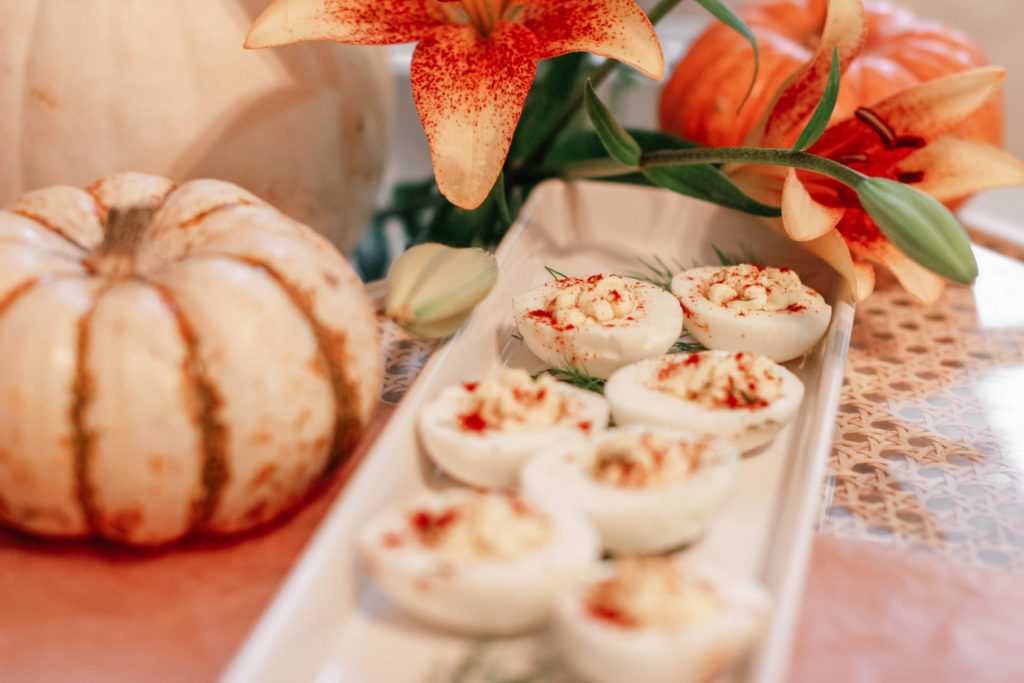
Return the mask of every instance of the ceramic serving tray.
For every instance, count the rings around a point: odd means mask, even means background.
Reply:
[[[510,641],[479,642],[438,631],[405,615],[377,589],[353,551],[355,536],[368,517],[423,490],[456,485],[430,465],[420,447],[414,426],[421,405],[448,385],[493,374],[502,364],[537,371],[543,367],[515,336],[511,316],[512,297],[551,278],[546,266],[568,275],[645,272],[643,261],[689,266],[719,264],[719,253],[795,270],[833,306],[832,322],[824,338],[805,357],[787,364],[805,383],[806,392],[797,417],[766,450],[743,460],[738,489],[707,535],[684,552],[705,563],[762,581],[774,600],[770,628],[751,656],[729,674],[734,681],[767,682],[784,678],[838,399],[854,311],[845,282],[826,265],[755,218],[661,190],[606,183],[552,181],[539,186],[497,251],[500,273],[496,286],[463,328],[431,357],[345,491],[341,494],[273,602],[222,678],[227,683],[292,681],[394,683],[455,680],[460,666],[487,649],[492,667],[508,666],[521,673],[533,665],[532,658],[548,658],[549,640],[544,632]],[[573,680],[556,670],[548,680]]]

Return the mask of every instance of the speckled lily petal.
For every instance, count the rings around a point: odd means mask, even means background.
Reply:
[[[575,51],[586,51],[620,61],[634,67],[653,79],[661,79],[664,74],[664,57],[653,27],[646,15],[632,0],[530,0],[521,6],[523,23],[537,35],[540,49],[539,58],[548,58]]]
[[[980,108],[1005,79],[1006,71],[999,67],[983,67],[941,77],[902,91],[869,106],[870,111],[898,136],[915,136],[929,142],[945,135]],[[809,151],[824,156],[834,157],[857,151],[879,152],[883,149],[882,138],[860,120],[852,117],[830,127]]]
[[[254,22],[245,40],[245,48],[259,48],[283,45],[305,40],[330,40],[347,43],[381,45],[417,41],[431,28],[444,20],[444,13],[439,3],[428,0],[275,0]]]
[[[475,208],[485,199],[500,172],[536,69],[536,36],[523,25],[507,21],[499,23],[488,38],[484,39],[468,25],[449,25],[439,27],[419,43],[412,59],[411,78],[417,109],[430,145],[435,176],[439,189],[453,203],[464,208]]]
[[[779,96],[766,122],[761,145],[767,147],[788,147],[795,141],[807,119],[814,111],[824,91],[828,77],[833,49],[837,49],[840,68],[844,72],[860,50],[866,38],[867,28],[865,14],[861,0],[829,0],[826,21],[820,41],[811,60],[800,69]]]
[[[1005,151],[980,142],[950,137],[946,137],[935,141],[909,155],[895,167],[896,173],[912,173],[923,170],[922,179],[914,185],[942,202],[955,201],[985,189],[1024,185],[1024,164]]]

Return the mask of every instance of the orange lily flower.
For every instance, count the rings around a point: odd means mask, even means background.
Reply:
[[[440,191],[453,203],[464,208],[473,209],[485,199],[501,171],[528,92],[533,81],[537,61],[575,51],[587,51],[624,62],[657,80],[664,75],[664,58],[652,24],[633,0],[275,0],[253,24],[244,44],[250,48],[268,47],[306,40],[332,40],[349,44],[379,45],[418,41],[411,64],[411,80],[416,106],[430,146],[435,176]]]
[[[825,133],[806,151],[844,164],[867,175],[886,178],[915,186],[951,207],[979,190],[1024,184],[1024,166],[1007,153],[991,145],[955,137],[951,132],[986,102],[1004,80],[1006,71],[997,67],[981,67],[928,81],[857,109],[854,116],[830,124]],[[761,202],[782,204],[781,228],[794,240],[802,241],[849,280],[855,299],[862,300],[873,291],[875,279],[872,263],[887,266],[911,296],[925,304],[937,300],[944,288],[944,279],[907,257],[889,241],[863,209],[852,189],[818,174],[776,167],[736,165],[726,169],[732,179]],[[780,93],[773,106],[744,143],[749,146],[788,147],[794,143],[825,89],[833,47],[838,51],[841,70],[848,66],[862,46],[866,28],[861,0],[829,0],[827,20],[816,52]]]

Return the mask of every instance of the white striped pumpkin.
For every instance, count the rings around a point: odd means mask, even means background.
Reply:
[[[19,0],[0,3],[0,149],[0,206],[29,190],[58,183],[84,185],[102,175],[131,169],[174,178],[214,177],[240,184],[296,219],[327,235],[344,252],[349,254],[367,229],[388,158],[396,87],[385,47],[306,43],[270,50],[244,50],[245,33],[270,0]]]
[[[194,180],[178,186],[159,176],[128,173],[103,178],[85,190],[61,185],[26,193],[0,214],[0,498],[0,521],[30,533],[61,537],[100,537],[135,545],[164,544],[191,534],[231,534],[263,524],[299,502],[356,443],[377,401],[381,374],[380,347],[374,311],[363,286],[345,259],[324,238],[236,185],[216,180]]]

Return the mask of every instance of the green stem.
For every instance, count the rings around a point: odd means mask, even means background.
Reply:
[[[704,164],[711,163],[743,163],[791,167],[814,172],[830,177],[852,188],[856,188],[867,176],[833,160],[804,152],[786,149],[768,148],[696,148],[673,150],[661,150],[642,154],[639,164],[640,169],[659,166]]]
[[[662,0],[648,13],[648,17],[652,24],[656,24],[681,2],[681,0]]]
[[[582,87],[568,100],[559,117],[549,130],[539,138],[532,151],[511,170],[515,172],[525,168],[529,168],[538,163],[543,155],[554,141],[582,109],[585,100]],[[610,76],[620,62],[607,58],[603,63],[590,72],[588,78],[595,89]],[[652,24],[656,24],[683,0],[661,0],[647,15]]]

